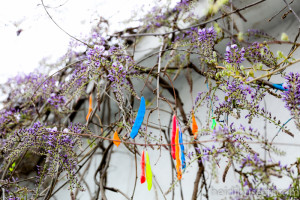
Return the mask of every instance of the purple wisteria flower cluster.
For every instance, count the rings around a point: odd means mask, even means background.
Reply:
[[[209,161],[212,160],[216,161],[218,163],[220,159],[216,158],[221,155],[223,155],[221,154],[225,152],[225,149],[223,148],[218,148],[214,145],[210,146],[212,147],[205,147],[201,150],[200,148],[196,148],[196,152],[197,154],[195,155],[200,156],[201,156],[201,162]]]
[[[194,102],[195,105],[197,105],[199,101],[200,100],[203,93],[204,92],[198,92]]]
[[[215,40],[217,36],[217,34],[213,27],[208,27],[210,28],[197,29],[199,28],[191,28],[191,30],[184,32],[186,33],[182,35],[182,39],[185,39],[189,41],[189,42],[196,43],[196,41],[198,46],[193,46],[196,47],[200,46],[200,50],[205,50],[205,48],[207,48],[212,49],[215,44]],[[181,38],[179,37],[177,37],[177,40]]]
[[[243,47],[239,49],[236,43],[226,47],[225,60],[228,63],[239,66],[246,59],[254,63],[261,63],[269,67],[274,67],[277,63],[277,61],[272,52],[270,51],[268,46],[258,42],[254,42],[246,48]]]
[[[213,27],[209,27],[211,28],[207,28],[199,29],[198,32],[198,39],[199,41],[205,43],[203,44],[202,45],[206,44],[205,45],[212,47],[214,44],[214,40],[215,40],[217,35]]]
[[[260,134],[257,129],[250,126],[247,127],[241,124],[236,128],[233,122],[227,127],[226,123],[218,128],[219,129],[214,129],[212,134],[213,138],[217,141],[224,141],[221,147],[226,150],[221,153],[230,159],[235,160],[235,171],[242,175],[240,178],[240,183],[245,187],[251,190],[257,189],[260,185],[269,186],[265,183],[261,179],[269,179],[269,177],[263,172],[267,170],[267,171],[271,172],[277,176],[281,176],[281,174],[287,172],[287,165],[282,166],[280,162],[270,160],[266,161],[260,154],[247,143],[249,142],[256,143],[261,143],[264,139],[263,135]],[[273,148],[269,150],[276,154],[280,155],[277,149]],[[226,176],[226,169],[222,177]],[[242,174],[247,174],[247,176],[243,176]],[[231,164],[227,165],[230,167]]]
[[[253,166],[257,167],[264,168],[264,161],[260,159],[257,153],[255,153],[255,154],[251,156],[250,155],[246,155],[248,156],[242,159],[240,168],[250,167]]]
[[[99,69],[100,66],[105,66],[109,57],[115,52],[115,47],[108,44],[104,37],[102,37],[97,33],[93,33],[92,38],[93,39],[92,44],[92,48],[88,48],[86,52],[86,56],[85,57],[87,61],[86,63],[89,68],[89,70]]]
[[[88,80],[88,76],[87,74],[88,68],[86,64],[87,63],[83,63],[78,66],[75,66],[75,69],[70,80],[71,82],[75,81],[76,85],[76,86],[80,86],[87,82]]]
[[[158,28],[162,26],[166,23],[167,19],[167,15],[166,14],[162,8],[156,5],[155,5],[146,16],[146,19],[143,19],[147,21],[145,29],[146,28],[148,30],[152,30]]]
[[[217,34],[213,27],[206,28],[200,29],[193,27],[191,29],[186,31],[181,35],[174,37],[174,40],[173,44],[177,45],[180,47],[190,47],[189,50],[193,50],[193,49],[199,54],[199,58],[201,62],[208,63],[213,64],[211,63],[216,63],[216,52],[214,52],[214,47],[217,36]],[[181,65],[185,65],[183,64],[188,61],[186,59],[190,57],[188,56],[186,52],[182,54],[181,55],[178,51],[177,53],[178,57],[177,58],[181,60]],[[176,61],[176,56],[172,55],[171,61],[175,63],[174,58]]]
[[[80,186],[76,178],[75,168],[77,165],[77,159],[76,148],[81,146],[81,141],[76,134],[81,133],[84,128],[84,126],[77,124],[72,124],[67,128],[61,131],[56,127],[49,128],[46,124],[42,124],[41,122],[36,122],[29,128],[24,128],[20,129],[9,136],[8,135],[7,141],[3,149],[5,154],[6,165],[10,164],[16,161],[15,159],[19,157],[22,153],[28,151],[38,156],[45,156],[45,160],[43,168],[42,172],[40,172],[40,176],[47,177],[45,176],[55,177],[59,173],[66,170],[70,186],[71,187],[80,187]],[[41,181],[46,179],[40,178]]]
[[[21,198],[17,197],[9,197],[9,199],[7,200],[21,200]]]
[[[101,79],[101,85],[102,86],[98,85],[98,89],[103,86],[109,85],[110,88],[113,88],[113,92],[116,92],[117,101],[121,102],[124,95],[127,90],[130,93],[135,93],[132,85],[127,79],[128,75],[133,75],[137,72],[134,70],[135,64],[133,60],[120,45],[116,41],[112,42],[108,41],[97,33],[94,33],[92,37],[92,44],[80,57],[80,61],[78,57],[77,59],[81,62],[76,63],[73,68],[75,68],[73,72],[67,76],[66,81],[63,86],[63,90],[62,95],[66,99],[71,99],[76,96],[79,96],[85,92],[86,87],[91,80],[97,80]],[[100,92],[98,90],[98,95]],[[56,101],[63,100],[60,99]]]
[[[246,127],[241,124],[239,125],[241,126],[235,127],[235,123],[231,123],[229,127],[225,124],[213,130],[212,136],[215,141],[222,140],[228,142],[227,145],[231,146],[229,148],[233,150],[234,149],[239,149],[239,151],[237,154],[241,156],[240,160],[249,156],[250,155],[254,155],[257,153],[250,148],[247,144],[248,141],[259,141],[262,139],[260,133],[256,130],[254,130],[252,126]],[[225,151],[230,154],[231,152]]]
[[[203,55],[201,57],[205,62],[209,63],[212,63],[215,57],[213,52],[213,48],[215,44],[215,40],[217,36],[217,34],[213,27],[209,27],[211,28],[205,28],[197,30],[196,28],[197,34],[196,38],[199,46],[198,49],[199,49],[199,53]]]
[[[21,114],[27,114],[25,113],[20,113],[20,111],[18,109],[14,108],[10,108],[8,109],[4,109],[0,111],[0,129],[4,135],[5,131],[6,132],[8,123],[9,124],[12,125],[14,123],[20,122],[19,121],[21,117]]]
[[[17,98],[20,102],[30,94],[34,93],[38,88],[38,92],[41,92],[41,97],[44,99],[49,94],[53,93],[56,88],[56,79],[52,77],[53,78],[47,78],[47,75],[46,75],[39,73],[28,73],[30,74],[21,75],[17,75],[16,77],[8,79],[7,83],[5,85],[6,87],[3,92],[4,93],[9,90],[10,91],[9,96],[10,99]]]
[[[89,66],[91,66],[96,67],[96,68],[101,66],[101,64],[104,64],[107,59],[107,58],[111,53],[108,51],[106,51],[104,46],[102,45],[95,45],[93,49],[88,49],[88,50],[86,54],[88,60]]]
[[[130,56],[126,55],[124,51],[119,47],[112,46],[107,50],[106,51],[104,46],[105,44],[102,39],[101,45],[97,44],[96,46],[95,44],[93,49],[88,49],[86,56],[88,60],[87,65],[89,69],[88,70],[92,72],[96,72],[100,70],[99,68],[102,66],[109,66],[108,71],[106,78],[113,83],[112,87],[116,88],[118,85],[118,87],[122,87],[126,82],[126,77],[128,74],[133,72],[134,64],[134,62]],[[92,69],[95,68],[97,69]]]
[[[15,129],[23,126],[22,121],[33,118],[33,114],[37,112],[41,107],[49,109],[50,107],[55,112],[62,111],[62,107],[66,101],[66,97],[60,92],[62,89],[64,84],[58,84],[57,77],[53,76],[49,77],[46,75],[39,73],[30,73],[26,75],[18,75],[15,77],[8,80],[1,89],[2,94],[7,94],[7,99],[3,102],[6,106],[0,112],[0,130],[2,131],[2,135],[6,135],[6,133],[11,133],[11,126]]]
[[[134,64],[132,60],[129,56],[126,57],[117,59],[116,62],[113,62],[108,72],[107,78],[113,83],[112,86],[113,87],[121,87],[125,84],[127,84],[126,77],[130,72],[133,68],[133,64]],[[122,60],[124,64],[125,63],[126,66],[124,67],[122,63]]]
[[[267,39],[276,40],[276,39],[265,32],[261,30],[255,29],[248,29],[246,35],[248,35],[248,37],[255,37],[256,40],[262,38]],[[248,39],[249,41],[249,38]]]
[[[261,94],[259,91],[259,86],[256,87],[258,88],[253,88],[250,86],[241,81],[235,80],[231,81],[227,81],[227,83],[221,85],[221,88],[223,88],[225,93],[225,98],[223,102],[219,103],[219,106],[216,107],[215,113],[218,117],[219,116],[225,113],[232,113],[232,115],[234,110],[236,110],[238,119],[240,116],[240,110],[241,110],[245,109],[249,111],[249,114],[245,117],[249,117],[250,122],[251,120],[255,114],[259,109],[259,104],[262,100],[265,94]]]
[[[234,45],[228,46],[226,47],[225,60],[227,63],[240,65],[245,59],[244,57],[245,53],[245,48],[243,47],[239,50],[237,45],[236,44],[232,44]]]
[[[25,118],[25,117],[35,112],[36,112],[35,106],[53,107],[56,111],[60,110],[61,112],[63,106],[66,101],[65,95],[61,92],[64,88],[64,84],[58,84],[57,77],[53,76],[48,77],[47,75],[39,73],[30,73],[26,75],[19,75],[13,78],[9,79],[5,85],[2,89],[3,94],[8,94],[7,102],[7,108],[1,111],[3,113],[2,117],[6,115],[12,115],[9,113],[13,112],[14,113],[19,112],[18,114],[14,114],[14,118],[11,118],[10,122],[15,121],[17,123],[21,116]],[[6,123],[2,123],[1,125],[7,125]]]
[[[255,42],[248,46],[246,50],[245,57],[252,61],[252,62],[256,63],[260,62],[266,65],[267,66],[272,67],[276,65],[277,63],[277,61],[273,54],[268,47],[268,46],[262,44],[258,42]]]
[[[286,80],[283,85],[283,88],[288,89],[282,93],[283,97],[282,99],[285,103],[285,107],[291,112],[291,114],[294,118],[297,126],[299,130],[300,128],[300,73],[296,72],[297,73],[291,72],[285,76],[285,78]]]
[[[59,95],[55,93],[51,93],[53,94],[50,94],[50,96],[47,100],[47,101],[50,105],[55,107],[57,110],[60,106],[61,108],[66,102],[66,98],[63,96]]]
[[[193,3],[193,0],[192,0],[181,0],[178,2],[177,3],[173,10],[176,11],[181,11],[185,9],[188,9],[192,1]]]

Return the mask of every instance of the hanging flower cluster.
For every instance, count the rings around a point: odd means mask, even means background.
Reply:
[[[81,142],[78,137],[71,136],[71,135],[67,133],[81,133],[83,129],[81,126],[72,124],[67,128],[62,131],[58,131],[57,127],[49,128],[45,125],[40,122],[36,122],[29,128],[19,130],[14,133],[7,138],[7,141],[3,149],[4,149],[6,156],[5,158],[11,163],[17,158],[25,151],[30,149],[30,151],[39,156],[46,156],[47,159],[44,168],[48,170],[43,172],[44,176],[46,175],[55,176],[58,170],[66,170],[68,173],[69,180],[71,184],[71,187],[76,186],[80,186],[76,178],[75,171],[77,164],[77,156],[75,151],[77,147],[81,145]]]
[[[262,44],[258,42],[255,42],[246,48],[246,52],[244,56],[248,59],[255,63],[259,63],[260,62],[266,65],[267,66],[272,67],[276,66],[277,62],[277,61],[273,54],[268,47],[268,46]]]
[[[283,88],[287,90],[283,92],[283,96],[282,100],[285,102],[285,106],[291,113],[291,114],[295,119],[298,129],[300,129],[300,73],[296,72],[297,73],[289,72],[285,77],[286,81],[284,82],[283,87]]]
[[[229,63],[240,65],[245,59],[244,57],[245,53],[245,48],[243,47],[239,50],[236,44],[232,44],[234,45],[228,46],[226,47],[225,60],[228,64]]]
[[[207,28],[199,29],[198,32],[198,38],[199,48],[200,54],[204,54],[203,55],[205,62],[212,62],[212,61],[215,57],[214,58],[213,48],[215,44],[215,40],[217,36],[217,35],[213,27],[209,27],[211,28]]]
[[[259,92],[260,87],[254,88],[250,86],[241,81],[234,80],[232,81],[226,81],[228,82],[220,87],[224,89],[225,95],[224,101],[219,103],[219,106],[216,107],[215,113],[218,117],[219,116],[225,113],[232,113],[232,115],[234,110],[238,111],[236,112],[238,119],[240,116],[240,110],[241,110],[245,109],[249,111],[249,115],[245,116],[249,118],[250,122],[251,120],[259,108],[259,104],[262,100],[265,94]]]

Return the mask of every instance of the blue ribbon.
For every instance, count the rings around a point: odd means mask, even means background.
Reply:
[[[186,168],[186,164],[184,152],[184,147],[183,142],[181,129],[179,124],[178,123],[179,127],[179,140],[181,152],[181,159],[182,165],[182,169],[185,169]]]
[[[288,89],[283,88],[282,84],[283,86],[283,83],[279,84],[272,84],[273,87],[279,90],[284,91],[288,91]]]
[[[141,126],[143,121],[146,109],[146,105],[144,97],[142,95],[140,105],[135,121],[130,134],[130,136],[133,140],[136,137]]]

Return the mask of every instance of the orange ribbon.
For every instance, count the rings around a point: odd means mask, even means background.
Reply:
[[[89,97],[89,108],[88,113],[86,117],[86,120],[87,122],[92,111],[92,93]]]
[[[194,139],[196,139],[198,134],[198,127],[194,116],[194,112],[192,112],[192,132],[194,135]]]
[[[179,181],[182,177],[181,166],[181,163],[179,155],[179,150],[180,152],[179,145],[179,129],[177,126],[176,130],[175,143],[175,149],[176,165],[177,177]]]
[[[118,135],[117,131],[116,130],[113,137],[113,143],[118,147],[120,145],[121,141]]]

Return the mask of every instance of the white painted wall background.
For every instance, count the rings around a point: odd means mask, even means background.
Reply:
[[[25,27],[19,38],[9,35],[14,34],[16,30],[11,25],[10,30],[0,31],[0,45],[4,42],[10,41],[11,45],[6,46],[6,50],[1,47],[0,57],[7,63],[1,64],[1,71],[6,70],[5,73],[14,74],[13,70],[20,71],[25,65],[33,65],[38,66],[37,61],[49,54],[54,57],[62,55],[66,50],[61,46],[67,46],[67,37],[62,32],[58,32],[53,35],[55,39],[46,36],[48,31],[53,29],[57,29],[52,23],[48,23],[44,26],[31,28],[30,33]],[[282,32],[286,32],[292,40],[295,36],[299,25],[291,14],[285,20],[281,20],[279,16],[269,23],[265,21],[283,7],[284,3],[280,0],[268,0],[259,6],[249,9],[248,12],[241,12],[250,22],[244,23],[236,16],[236,22],[245,32],[248,28],[261,29],[279,39]],[[112,156],[110,167],[108,170],[108,182],[107,186],[118,188],[130,197],[133,189],[135,174],[134,156],[131,154],[121,145],[118,149],[114,148],[115,153]],[[161,156],[159,151],[148,148],[150,156],[153,173],[165,193],[170,186],[171,174],[170,157],[168,151],[162,149]],[[275,116],[283,122],[287,121],[290,117],[289,113],[284,107],[282,102],[267,95],[267,109],[271,111]],[[143,39],[137,47],[137,51],[143,52],[140,54],[136,54],[137,61],[144,56],[159,49],[159,39],[152,37],[148,37]],[[197,166],[194,164],[183,174],[182,185],[185,199],[191,198]],[[141,185],[138,181],[134,199],[163,199],[163,198],[154,180],[154,188],[149,192],[145,184]],[[184,97],[190,97],[188,86],[184,77],[180,77],[174,82],[180,91],[180,95],[184,102],[184,107],[186,111],[191,110],[191,100]],[[90,13],[88,12],[80,15],[81,10],[72,11],[65,24],[61,24],[67,31],[75,33],[71,26],[67,26],[68,23],[76,23],[79,27],[83,17]],[[300,137],[293,123],[292,121],[287,125],[295,132],[295,138],[291,138],[282,132],[275,141],[290,143],[296,143],[300,142]],[[215,188],[230,188],[233,184],[237,182],[238,177],[233,173],[231,168],[227,176],[226,182],[222,184],[221,177],[219,177],[219,184],[212,186]],[[284,158],[280,158],[284,163],[288,163],[292,160],[299,156],[299,147],[294,147],[278,146],[288,152]],[[96,187],[93,178],[93,173],[100,163],[101,157],[100,155],[94,159],[90,171],[86,177],[92,192]],[[196,96],[197,92],[207,90],[204,82],[204,78],[193,73],[194,88],[193,95]],[[201,108],[196,114],[199,123],[205,124],[206,114],[205,109]],[[69,192],[66,190],[61,190],[56,196],[57,199],[69,199]],[[253,126],[263,131],[264,122],[260,119],[252,121]],[[38,11],[34,17],[49,20],[45,15],[41,7],[35,7]],[[271,49],[278,50],[282,50],[286,54],[291,46],[273,45]],[[267,129],[267,133],[271,138],[279,130],[268,124]],[[109,199],[124,199],[121,195],[107,191],[106,194]],[[33,56],[29,56],[29,61],[25,63],[21,61],[28,58],[28,55],[21,57],[29,45]],[[287,180],[277,180],[278,188],[286,188],[289,184]],[[170,117],[161,113],[161,120],[162,124],[168,124]],[[300,2],[296,0],[292,6],[299,14],[300,8]],[[145,66],[151,66],[156,61],[156,57],[145,61]],[[80,194],[78,199],[91,199],[86,191]],[[240,7],[254,1],[236,0]],[[181,199],[179,191],[178,183],[175,188],[175,199]],[[299,72],[299,64],[285,70]],[[154,113],[150,119],[151,122],[157,123],[157,113]],[[228,198],[228,196],[218,196],[214,195],[209,198],[214,199]],[[281,83],[283,79],[277,75],[276,79],[270,81]],[[29,5],[28,0],[27,3],[16,2],[25,10],[25,6]],[[223,162],[220,166],[220,174],[222,174],[225,166]],[[161,103],[161,108],[170,110],[167,105]],[[145,97],[150,99],[154,98],[148,93],[144,93]],[[89,30],[82,29],[81,33],[86,34]],[[295,57],[300,57],[299,49],[295,54]],[[16,8],[15,4],[12,3],[8,8]],[[77,117],[83,119],[85,115],[82,113]],[[247,121],[240,119],[240,123],[247,124]],[[204,6],[199,8],[199,13],[203,12]],[[45,35],[44,39],[36,39],[41,35]],[[0,17],[5,9],[1,7]],[[236,120],[229,116],[229,122]],[[165,197],[171,200],[171,193]],[[193,149],[187,146],[188,152]],[[138,162],[138,176],[140,171]],[[70,4],[76,2],[70,0]],[[0,78],[5,76],[1,73]],[[38,4],[38,1],[31,1]],[[76,37],[80,34],[77,31]],[[30,39],[25,41],[25,37]],[[27,24],[29,27],[34,25]],[[163,95],[168,96],[165,92]],[[185,135],[184,139],[188,139]],[[87,7],[92,5],[88,4]]]

